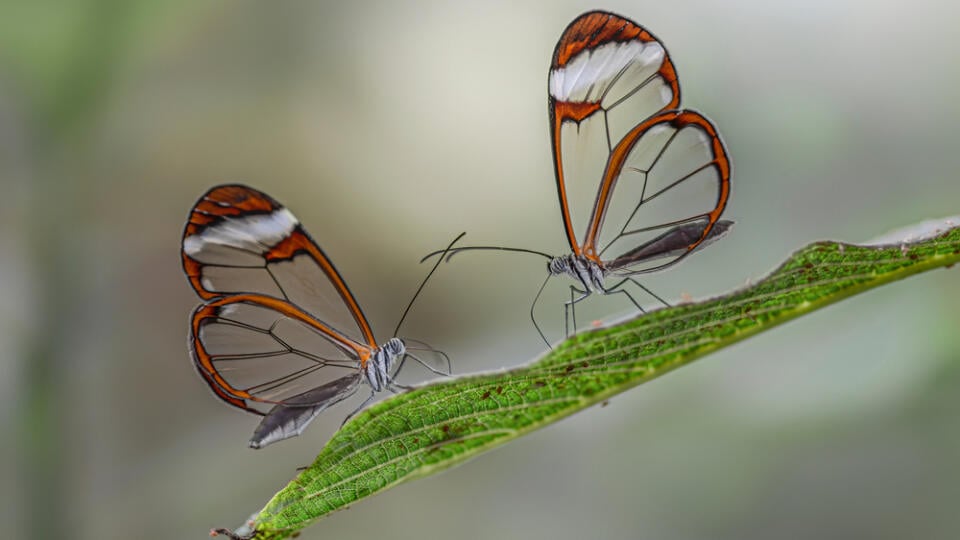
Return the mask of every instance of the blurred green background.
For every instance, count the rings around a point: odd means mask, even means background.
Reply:
[[[546,72],[554,44],[565,25],[582,11],[602,6],[641,22],[666,42],[681,76],[685,106],[702,110],[719,125],[735,162],[733,198],[727,213],[738,225],[726,240],[646,283],[667,298],[714,295],[761,276],[794,249],[822,237],[861,242],[892,227],[959,213],[960,47],[955,39],[960,6],[939,0],[889,1],[573,2],[268,2],[262,1],[2,0],[0,8],[0,428],[0,521],[5,539],[202,538],[212,526],[237,526],[314,457],[343,416],[323,416],[301,437],[256,452],[245,447],[257,419],[217,403],[194,372],[186,349],[187,315],[198,301],[181,273],[178,250],[183,223],[194,200],[216,182],[248,182],[289,205],[343,271],[382,339],[390,332],[425,269],[416,260],[466,229],[468,243],[496,243],[565,252],[553,182],[546,119]],[[451,471],[380,494],[309,528],[301,538],[655,538],[660,539],[957,538],[960,492],[959,274],[955,270],[924,275],[846,302],[722,352]],[[543,349],[527,318],[527,307],[544,274],[542,262],[521,256],[476,254],[444,267],[415,308],[403,334],[426,340],[452,355],[458,374],[511,366],[534,358]]]

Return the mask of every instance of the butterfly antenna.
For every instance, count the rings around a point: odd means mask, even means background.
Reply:
[[[393,336],[397,336],[402,325],[413,304],[429,280],[443,261],[445,255],[467,232],[462,232],[448,245],[446,249],[436,252],[437,253],[443,254],[437,261],[421,283],[404,311],[394,331]]]
[[[447,249],[435,251],[428,254],[423,257],[420,262],[422,263],[431,258],[438,255],[443,255],[439,258],[443,261],[444,257],[448,263],[454,255],[464,251],[483,250],[489,250],[515,252],[534,254],[541,256],[549,260],[554,256],[539,251],[520,248],[514,248],[498,246],[468,246],[452,249]]]

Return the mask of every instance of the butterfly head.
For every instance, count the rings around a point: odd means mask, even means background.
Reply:
[[[571,271],[571,255],[564,255],[551,258],[547,264],[548,272],[552,275],[556,275],[569,274]]]
[[[399,338],[393,337],[384,344],[381,348],[385,353],[393,359],[400,357],[406,353],[406,347],[404,342]]]

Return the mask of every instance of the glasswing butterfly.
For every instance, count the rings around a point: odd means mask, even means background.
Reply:
[[[585,12],[568,25],[556,45],[548,75],[548,103],[551,147],[563,225],[571,252],[556,257],[536,250],[492,246],[468,246],[430,253],[423,260],[445,252],[447,260],[457,253],[470,250],[499,250],[538,254],[548,259],[548,273],[531,306],[531,318],[541,337],[549,344],[534,316],[534,307],[552,276],[566,275],[574,280],[565,309],[566,332],[569,336],[571,319],[576,331],[574,305],[592,294],[623,294],[642,312],[643,308],[623,286],[631,282],[665,304],[661,298],[636,281],[634,276],[666,269],[724,235],[734,222],[720,219],[730,197],[731,161],[715,126],[699,112],[680,108],[680,85],[674,64],[662,42],[636,22],[605,11]]]
[[[189,349],[196,368],[216,396],[228,404],[263,417],[249,444],[255,449],[300,434],[321,411],[353,395],[364,384],[370,387],[370,396],[357,410],[361,410],[379,391],[405,388],[394,381],[407,357],[444,376],[410,351],[419,349],[441,355],[450,366],[446,355],[419,342],[420,349],[395,336],[379,345],[360,306],[332,262],[290,211],[266,194],[244,185],[223,185],[212,188],[197,201],[190,214],[182,239],[182,265],[192,287],[204,301],[191,315]]]

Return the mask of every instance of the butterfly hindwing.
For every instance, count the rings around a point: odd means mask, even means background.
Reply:
[[[342,338],[336,331],[289,303],[258,294],[243,294],[218,299],[198,307],[193,316],[191,328],[191,349],[196,367],[215,393],[232,405],[260,414],[273,405],[289,403],[300,405],[321,405],[320,401],[308,402],[304,396],[312,390],[342,378],[359,378],[361,361],[369,355],[368,347]]]
[[[729,199],[731,167],[725,148],[714,125],[699,113],[687,110],[664,112],[638,125],[626,135],[614,149],[596,197],[594,212],[583,245],[584,255],[604,260],[604,268],[621,273],[640,273],[658,270],[673,264],[701,245],[708,237],[716,240],[718,231],[713,231]],[[637,246],[654,247],[649,243],[658,238],[668,251],[643,257],[638,256]],[[682,239],[686,242],[682,247],[670,244]]]

